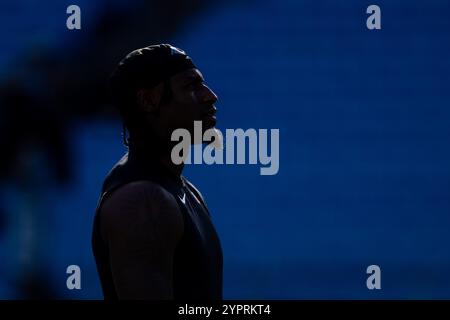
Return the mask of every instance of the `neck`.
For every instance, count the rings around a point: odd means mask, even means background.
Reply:
[[[172,143],[169,143],[158,140],[159,139],[141,136],[138,138],[134,137],[130,137],[129,142],[129,151],[136,157],[142,159],[147,159],[152,161],[156,161],[163,165],[167,170],[175,176],[179,178],[181,176],[184,166],[184,162],[178,165],[173,163],[171,157]]]
[[[160,157],[159,158],[160,162],[172,173],[176,176],[179,177],[180,177],[184,167],[184,163],[178,165],[173,163],[173,162],[171,159],[170,152],[169,154],[165,154]]]

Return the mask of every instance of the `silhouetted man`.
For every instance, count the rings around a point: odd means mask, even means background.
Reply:
[[[166,44],[147,47],[133,51],[120,62],[111,79],[112,95],[130,135],[126,142],[129,151],[114,167],[106,177],[95,216],[93,234],[93,249],[105,299],[197,299],[216,300],[222,298],[222,252],[220,242],[201,194],[182,174],[183,164],[177,166],[171,160],[171,150],[175,143],[171,141],[171,133],[178,128],[184,128],[193,134],[194,121],[202,121],[203,130],[214,128],[217,96],[206,86],[202,75],[187,55],[181,50]]]

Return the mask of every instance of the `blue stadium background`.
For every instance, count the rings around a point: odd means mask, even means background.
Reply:
[[[218,128],[280,128],[280,170],[276,176],[259,176],[259,165],[187,166],[185,173],[202,191],[212,212],[224,249],[224,297],[236,299],[446,299],[450,298],[450,25],[450,2],[445,0],[423,1],[358,1],[267,0],[263,1],[221,1],[193,13],[186,22],[163,40],[185,49],[202,71],[211,87],[219,96]],[[121,143],[121,124],[117,117],[99,115],[75,118],[67,123],[73,173],[71,181],[62,188],[48,182],[46,170],[37,173],[42,180],[26,192],[10,180],[2,181],[0,187],[1,219],[3,227],[0,236],[0,299],[12,299],[24,297],[15,281],[23,276],[23,269],[38,269],[52,297],[79,299],[98,299],[102,297],[90,246],[92,218],[103,177],[125,150]],[[82,11],[82,29],[78,34],[65,28],[67,3],[21,1],[1,5],[0,81],[5,81],[22,71],[19,58],[41,48],[67,53],[88,34],[100,11],[113,6],[125,12],[138,2],[76,0]],[[370,31],[366,28],[366,7],[371,4],[380,5],[382,13],[382,30]],[[66,266],[78,264],[82,271],[82,290],[66,290]],[[366,267],[372,264],[380,265],[382,273],[382,290],[366,289]],[[26,262],[29,246],[36,246],[33,263]],[[35,216],[34,228],[26,227],[29,215]],[[42,161],[38,152],[26,161]]]

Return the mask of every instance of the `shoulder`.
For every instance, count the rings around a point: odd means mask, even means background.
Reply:
[[[122,234],[131,233],[138,235],[141,233],[147,233],[152,230],[162,236],[172,236],[178,238],[183,229],[183,220],[181,212],[177,202],[173,195],[161,186],[151,181],[143,180],[129,183],[119,188],[106,198],[99,213],[102,221],[102,229],[107,233],[114,233],[118,232]]]
[[[147,180],[141,180],[128,183],[118,188],[117,190],[113,191],[105,201],[103,207],[113,204],[113,208],[117,205],[122,206],[158,206],[163,205],[171,207],[177,207],[177,203],[173,195],[160,185],[154,182]]]

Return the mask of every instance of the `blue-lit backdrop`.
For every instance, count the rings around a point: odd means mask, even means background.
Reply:
[[[424,1],[375,1],[381,8],[382,30],[366,29],[366,8],[373,2],[361,1],[266,0],[262,1],[222,1],[192,12],[183,23],[166,36],[151,36],[148,41],[136,40],[143,46],[156,42],[168,42],[184,49],[192,57],[219,98],[218,128],[278,128],[280,132],[280,169],[276,176],[260,176],[258,165],[189,165],[184,174],[199,187],[205,197],[221,238],[224,254],[224,297],[235,299],[413,299],[450,298],[450,87],[450,3],[444,0]],[[92,220],[103,177],[125,150],[121,143],[121,124],[117,117],[100,112],[71,118],[66,123],[66,140],[70,156],[71,177],[63,187],[45,182],[46,172],[38,172],[41,179],[25,189],[8,178],[1,183],[2,233],[0,239],[0,298],[9,299],[24,296],[16,280],[22,276],[21,267],[33,271],[26,254],[34,245],[40,273],[53,296],[64,298],[99,299],[101,294],[90,246]],[[1,79],[6,82],[17,75],[18,59],[41,47],[63,53],[87,44],[84,39],[96,23],[96,15],[113,5],[128,13],[139,2],[77,1],[87,19],[78,36],[65,30],[65,9],[69,3],[33,5],[30,0],[5,5],[10,10],[1,10]],[[70,291],[66,288],[66,266],[78,264],[82,271],[82,289]],[[382,290],[368,290],[366,268],[373,263],[381,267]],[[46,163],[45,156],[32,152],[19,154],[29,162]],[[129,48],[124,46],[108,58],[117,62]],[[29,216],[38,221],[27,227]],[[83,53],[96,55],[85,48]],[[58,104],[63,113],[66,105]]]

